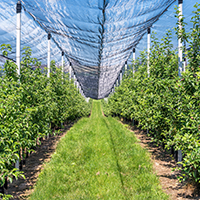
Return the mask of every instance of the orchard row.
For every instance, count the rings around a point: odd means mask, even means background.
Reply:
[[[115,92],[108,97],[108,103],[104,102],[104,111],[106,115],[118,115],[138,123],[138,126],[147,131],[155,142],[159,144],[163,144],[166,149],[173,149],[178,152],[179,168],[182,172],[181,180],[191,179],[200,184],[200,50],[200,23],[199,25],[200,18],[199,9],[200,5],[195,5],[194,17],[192,17],[193,26],[190,32],[185,32],[184,25],[184,21],[182,21],[182,30],[176,28],[178,37],[182,36],[182,40],[187,42],[187,46],[184,50],[188,64],[185,68],[185,72],[178,76],[178,57],[177,50],[174,50],[171,40],[171,31],[167,32],[165,37],[160,41],[153,35],[150,57],[150,76],[148,76],[147,69],[147,52],[143,51],[140,56],[133,64],[135,73],[127,72],[120,86],[115,88]]]
[[[21,72],[20,76],[16,72],[17,67],[15,63],[9,60],[6,61],[3,67],[0,79],[0,150],[0,196],[3,191],[3,186],[7,180],[11,182],[13,178],[23,177],[23,172],[18,169],[19,165],[25,158],[40,142],[39,138],[47,136],[47,137],[51,134],[53,129],[59,129],[62,124],[90,114],[90,106],[79,92],[67,75],[63,74],[61,69],[55,67],[55,62],[51,62],[51,75],[48,79],[45,70],[40,69],[40,63],[36,59],[31,57],[31,49],[27,47],[24,52],[21,64]],[[11,49],[10,45],[2,45],[1,48],[5,56]]]

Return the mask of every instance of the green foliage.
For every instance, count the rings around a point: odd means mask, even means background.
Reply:
[[[23,173],[12,166],[18,159],[20,160],[25,156],[18,153],[25,149],[30,152],[37,145],[38,138],[45,136],[52,133],[52,128],[59,129],[62,123],[76,119],[90,114],[90,106],[80,94],[74,86],[72,81],[69,81],[69,77],[66,75],[62,75],[61,70],[55,67],[55,62],[52,62],[51,67],[52,71],[49,79],[40,69],[40,62],[38,62],[36,58],[31,58],[31,49],[25,46],[21,63],[21,75],[18,77],[16,70],[17,66],[12,61],[8,60],[5,62],[4,69],[4,75],[0,79],[0,129],[0,185],[3,185],[6,177],[11,183],[13,178],[24,177]],[[11,51],[10,45],[2,45],[2,50],[4,55],[9,55],[7,51]]]
[[[191,19],[191,21],[193,25],[193,27],[191,27],[189,32],[186,32],[185,27],[186,23],[184,21],[184,17],[182,17],[182,19],[180,21],[182,28],[181,30],[178,26],[179,25],[179,21],[177,21],[177,27],[174,28],[179,39],[180,37],[182,41],[182,42],[186,42],[190,45],[187,46],[190,48],[186,49],[185,48],[184,46],[183,49],[189,62],[188,70],[195,74],[195,73],[200,71],[200,57],[199,53],[200,47],[200,39],[199,41],[200,35],[200,4],[196,3],[194,7],[195,9],[193,12],[194,16]],[[178,20],[181,16],[180,13],[176,7],[176,12],[175,16]]]
[[[200,29],[199,23],[200,15],[199,9],[200,5],[196,4],[195,6],[194,17],[192,17],[193,27],[189,33],[185,33],[184,24],[184,17],[181,22],[183,27],[182,31],[175,27],[179,39],[181,34],[183,41],[187,39],[190,48],[186,52],[186,57],[189,62],[186,68],[186,71],[182,73],[182,78],[178,77],[178,59],[177,54],[171,43],[171,31],[167,32],[165,37],[160,42],[153,34],[150,58],[150,78],[147,77],[146,68],[146,52],[141,52],[141,57],[138,58],[134,64],[135,69],[138,69],[134,75],[130,73],[127,77],[124,78],[122,83],[119,87],[115,89],[115,93],[110,96],[107,103],[103,101],[104,109],[104,113],[107,115],[118,115],[128,119],[138,121],[141,128],[148,129],[152,139],[159,144],[164,143],[166,149],[174,146],[176,150],[182,150],[183,160],[181,163],[183,166],[182,171],[183,171],[181,180],[191,179],[200,184],[200,156],[199,152],[200,146],[200,53],[200,43],[199,39]],[[177,11],[175,16],[179,17],[179,12]]]
[[[0,196],[2,200],[8,200],[14,197],[11,195],[4,195],[0,193]]]

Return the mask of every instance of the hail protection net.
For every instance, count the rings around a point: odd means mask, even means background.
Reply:
[[[21,50],[25,46],[31,47],[34,57],[41,61],[44,66],[47,62],[47,35],[50,31],[52,37],[51,56],[57,63],[61,63],[61,52],[65,52],[65,65],[68,67],[70,63],[77,80],[83,90],[85,96],[98,99],[108,96],[117,78],[125,63],[129,58],[133,49],[139,42],[147,31],[147,28],[150,27],[159,20],[159,18],[176,1],[172,0],[21,0],[22,6],[22,23]],[[16,43],[16,6],[17,0],[0,0],[0,43],[11,44],[13,51],[7,56],[15,61]]]

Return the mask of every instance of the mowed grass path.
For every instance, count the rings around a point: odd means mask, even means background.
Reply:
[[[30,198],[32,200],[68,200],[77,200],[81,199],[90,200],[100,199],[109,200],[123,200],[138,199],[145,200],[149,199],[156,200],[161,200],[168,199],[168,196],[162,191],[156,176],[152,171],[152,165],[148,154],[146,150],[142,149],[138,143],[136,138],[133,133],[128,130],[120,123],[115,119],[111,117],[103,117],[101,110],[101,105],[100,101],[93,101],[92,113],[90,118],[84,118],[78,121],[70,130],[60,141],[55,152],[52,157],[51,161],[45,166],[45,168],[40,175],[34,191]]]

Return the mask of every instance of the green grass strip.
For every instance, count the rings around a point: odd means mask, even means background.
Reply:
[[[100,101],[93,101],[93,106],[91,118],[84,118],[78,121],[70,130],[65,137],[62,138],[57,147],[56,151],[53,155],[51,160],[46,166],[40,175],[34,191],[30,199],[33,200],[49,200],[53,199],[60,200],[77,200],[81,199],[90,200],[100,199],[109,200],[120,200],[139,199],[144,200],[148,199],[157,200],[161,200],[168,199],[167,195],[162,191],[157,178],[152,171],[152,165],[149,156],[146,151],[140,147],[134,135],[116,120],[110,117],[108,118],[102,116]]]

